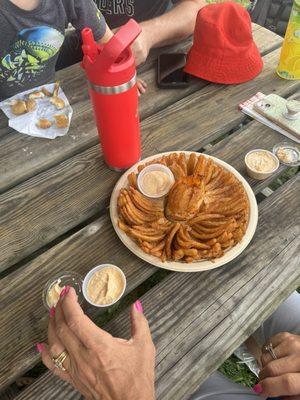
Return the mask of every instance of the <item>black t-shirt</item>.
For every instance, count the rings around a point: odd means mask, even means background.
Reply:
[[[122,25],[132,18],[139,22],[147,20],[163,14],[169,8],[172,3],[178,2],[178,0],[94,0],[100,10],[104,16],[109,27],[112,28],[118,27]]]

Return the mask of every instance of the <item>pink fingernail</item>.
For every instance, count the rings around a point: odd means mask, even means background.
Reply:
[[[143,308],[140,300],[137,300],[135,303],[135,307],[136,309],[139,313],[143,313]]]
[[[253,391],[258,394],[262,393],[263,389],[261,385],[259,384],[258,384],[253,387]]]
[[[60,294],[60,298],[63,299],[65,295],[69,292],[70,288],[70,286],[66,286],[61,292]]]
[[[40,353],[42,353],[44,349],[44,345],[41,343],[37,343],[36,346],[37,351]]]
[[[55,307],[52,307],[50,310],[50,316],[51,318],[55,316]]]

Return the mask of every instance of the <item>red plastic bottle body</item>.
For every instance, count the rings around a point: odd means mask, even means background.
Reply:
[[[112,95],[99,93],[89,88],[90,95],[94,108],[94,113],[97,124],[98,131],[105,161],[107,165],[116,170],[122,170],[130,167],[140,160],[141,156],[141,150],[140,129],[138,111],[138,101],[136,83],[132,88],[122,93]]]
[[[91,30],[86,27],[82,32],[84,57],[82,65],[87,75],[90,97],[92,102],[99,135],[105,160],[109,167],[118,170],[128,169],[141,159],[141,150],[140,129],[138,111],[138,95],[136,83],[136,74],[135,61],[130,46],[141,31],[140,27],[134,20],[130,20],[127,24],[120,28],[118,32],[104,45],[100,45],[95,42]]]

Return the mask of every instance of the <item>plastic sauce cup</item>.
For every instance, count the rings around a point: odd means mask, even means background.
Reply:
[[[120,300],[124,293],[126,288],[126,277],[123,271],[118,267],[114,265],[110,264],[102,264],[100,265],[95,267],[91,270],[88,273],[85,277],[83,281],[82,289],[83,295],[87,302],[96,307],[104,308],[109,307],[116,303]],[[88,284],[93,275],[97,272],[105,268],[113,268],[117,270],[119,272],[123,279],[123,287],[122,291],[118,297],[112,302],[108,304],[97,304],[92,301],[89,297],[87,292]]]
[[[174,176],[171,170],[166,166],[162,164],[156,163],[158,164],[152,164],[142,169],[142,170],[139,174],[137,180],[137,184],[139,189],[141,193],[147,197],[152,198],[160,198],[168,194],[169,191],[175,181]],[[166,186],[164,190],[157,194],[153,195],[152,195],[148,193],[147,192],[143,186],[143,179],[146,174],[153,171],[158,171],[163,172],[168,176],[169,180],[169,184],[167,185]]]
[[[271,152],[267,150],[261,149],[254,149],[246,154],[245,159],[245,163],[248,175],[252,178],[258,180],[262,180],[266,179],[272,175],[272,174],[278,170],[280,163],[279,164],[279,159]],[[275,162],[275,166],[272,170],[264,172],[265,171],[258,171],[250,167],[249,163],[247,161],[248,157],[255,152],[263,152],[267,154],[272,157],[272,158]]]
[[[43,296],[43,303],[47,310],[49,311],[51,307],[48,303],[47,298],[48,291],[57,283],[59,283],[59,286],[62,287],[66,286],[70,286],[74,288],[78,297],[78,301],[81,305],[83,301],[82,290],[82,283],[83,281],[81,276],[77,273],[69,271],[62,271],[62,272],[54,276],[50,279],[46,283],[44,288],[42,298]]]

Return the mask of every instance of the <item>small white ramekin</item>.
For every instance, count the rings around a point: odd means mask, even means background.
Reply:
[[[174,176],[171,170],[166,166],[162,164],[156,163],[158,164],[153,164],[149,165],[142,169],[142,170],[139,174],[137,180],[137,184],[139,189],[141,193],[147,197],[152,198],[160,198],[166,195],[169,191],[175,181]],[[168,175],[170,180],[170,184],[166,187],[165,191],[162,192],[156,195],[151,195],[147,194],[144,189],[142,183],[142,179],[146,173],[150,172],[153,171],[160,171],[164,172]]]
[[[248,152],[245,157],[245,163],[247,171],[247,174],[252,178],[258,180],[264,180],[271,176],[271,175],[277,171],[280,165],[279,159],[271,152],[267,150],[263,149],[255,149]],[[262,172],[255,170],[248,165],[247,160],[250,154],[254,153],[255,152],[264,152],[268,154],[273,158],[276,163],[276,167],[272,170],[267,172]]]
[[[87,302],[96,307],[104,308],[109,307],[116,303],[120,300],[123,295],[125,291],[127,282],[126,281],[126,277],[123,271],[118,267],[114,265],[110,264],[102,264],[95,267],[91,270],[88,273],[85,277],[83,281],[82,288],[82,292],[84,297]],[[105,304],[96,304],[91,301],[88,296],[87,291],[88,282],[89,282],[94,273],[100,270],[108,267],[113,268],[114,268],[119,271],[122,277],[123,277],[124,285],[123,289],[119,297],[112,302],[113,303]]]

